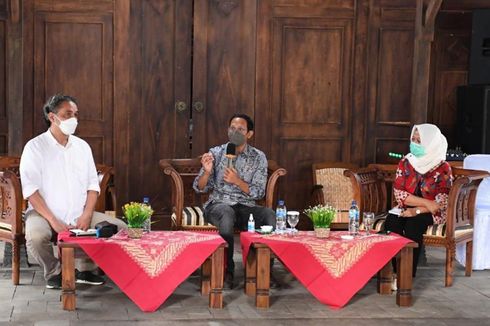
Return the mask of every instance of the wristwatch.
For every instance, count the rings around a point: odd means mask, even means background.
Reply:
[[[421,210],[420,209],[416,209],[416,211],[415,211],[417,215],[421,214]]]

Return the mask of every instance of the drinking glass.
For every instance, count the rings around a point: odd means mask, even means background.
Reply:
[[[364,212],[363,215],[363,222],[365,229],[366,235],[369,235],[371,231],[373,225],[374,219],[374,213],[370,212]]]
[[[287,220],[292,229],[292,232],[295,233],[298,231],[295,228],[299,221],[299,212],[295,211],[288,211],[287,214]]]

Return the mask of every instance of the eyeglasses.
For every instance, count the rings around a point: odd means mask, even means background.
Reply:
[[[232,132],[238,131],[239,133],[246,134],[247,132],[247,130],[241,127],[237,128],[233,127],[229,127],[228,129],[231,133]]]

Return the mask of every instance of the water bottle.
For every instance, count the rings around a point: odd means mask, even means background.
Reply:
[[[144,223],[143,228],[143,232],[149,233],[151,230],[151,215]],[[143,204],[150,206],[149,201],[149,197],[143,197]]]
[[[359,230],[359,209],[355,200],[352,200],[352,202],[351,206],[349,210],[349,234],[354,236],[358,234]]]
[[[278,203],[276,210],[276,233],[281,234],[285,233],[286,227],[286,218],[287,212],[286,207],[283,200],[279,200]]]
[[[255,231],[255,224],[253,216],[253,214],[250,214],[248,222],[247,231],[251,233],[254,233]]]

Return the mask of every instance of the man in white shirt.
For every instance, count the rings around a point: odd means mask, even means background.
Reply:
[[[78,123],[78,110],[76,99],[66,95],[58,94],[51,97],[43,108],[44,117],[50,128],[44,133],[30,140],[25,146],[21,157],[20,170],[23,196],[29,203],[25,219],[26,244],[28,249],[44,270],[44,276],[47,281],[46,288],[61,288],[61,269],[59,260],[53,254],[52,242],[55,238],[57,233],[73,228],[87,229],[92,228],[98,223],[105,220],[122,228],[126,227],[123,221],[94,211],[100,187],[91,149],[85,141],[73,135]],[[103,279],[89,272],[77,272],[77,283],[99,285],[103,283]]]

